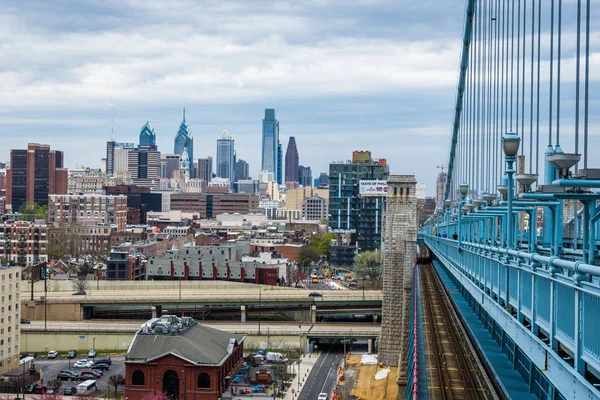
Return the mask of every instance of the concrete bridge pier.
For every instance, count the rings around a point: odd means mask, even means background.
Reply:
[[[241,322],[246,322],[247,318],[247,313],[245,304],[240,306],[241,318]]]
[[[152,318],[160,318],[162,315],[162,306],[160,305],[154,305],[151,307],[152,313]]]
[[[379,315],[375,314],[373,316],[373,324],[377,324],[378,320],[378,316]]]
[[[368,347],[367,352],[368,354],[372,354],[373,352],[373,340],[374,339],[370,338],[368,340]]]
[[[316,323],[317,319],[317,306],[315,305],[311,305],[311,321],[313,324]]]

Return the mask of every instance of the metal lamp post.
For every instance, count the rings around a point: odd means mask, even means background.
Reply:
[[[505,160],[507,165],[506,172],[508,178],[507,183],[507,246],[510,250],[513,247],[514,233],[513,204],[513,191],[514,187],[513,182],[513,175],[515,174],[514,165],[518,151],[521,139],[514,132],[510,132],[503,136],[502,142],[505,155]]]
[[[462,208],[466,199],[466,195],[467,195],[469,189],[469,185],[465,182],[464,182],[460,184],[460,188],[461,200],[459,204],[458,213],[458,246],[459,250],[461,248],[462,232],[461,220],[462,212]]]

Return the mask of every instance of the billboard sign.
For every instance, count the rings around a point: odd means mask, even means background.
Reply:
[[[388,190],[388,186],[387,181],[379,180],[361,180],[359,183],[359,196],[387,196]]]

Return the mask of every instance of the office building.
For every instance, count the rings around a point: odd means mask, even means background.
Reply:
[[[299,158],[296,144],[295,137],[291,136],[289,140],[285,158],[285,181],[287,182],[298,181],[299,173],[298,174],[299,164]]]
[[[180,158],[181,158],[180,154],[161,154],[160,159],[161,172],[160,175],[161,178],[170,179],[173,177],[173,172],[180,169]]]
[[[312,175],[311,168],[300,165],[298,168],[298,181],[302,187],[308,187],[312,186]]]
[[[34,202],[40,205],[47,205],[49,194],[66,194],[68,185],[67,169],[63,167],[64,156],[62,151],[51,150],[49,145],[29,143],[27,150],[11,150],[10,159],[10,167],[6,171],[6,196],[7,208],[15,213],[25,202]]]
[[[238,182],[240,180],[245,180],[250,179],[249,172],[249,165],[245,160],[239,159],[236,161],[235,176],[235,182]]]
[[[217,160],[216,158],[217,165],[216,169],[217,177],[222,178],[228,178],[232,182],[235,177],[234,172],[235,165],[234,162],[234,155],[235,151],[234,146],[234,140],[225,128],[217,142]]]
[[[25,221],[7,221],[0,223],[0,259],[7,259],[17,263],[22,266],[48,261],[47,253],[48,241],[48,227],[45,222],[46,221],[33,223]]]
[[[54,225],[59,225],[65,223],[73,223],[90,226],[93,225],[115,225],[118,231],[125,230],[127,223],[127,196],[123,195],[83,194],[77,194],[75,195],[50,195],[48,205],[48,223]]]
[[[259,207],[264,214],[265,214],[268,219],[272,219],[276,218],[277,214],[277,211],[280,206],[280,202],[277,200],[275,200],[264,199],[259,201]]]
[[[0,284],[2,291],[2,321],[0,333],[0,376],[7,372],[20,368],[19,360],[21,350],[19,345],[20,327],[20,311],[19,309],[21,301],[20,296],[20,284],[26,284],[26,281],[21,282],[21,267],[11,267],[0,264]]]
[[[183,119],[180,125],[177,133],[174,140],[174,154],[182,156],[184,149],[188,149],[187,150],[188,157],[190,161],[188,169],[190,178],[195,178],[195,172],[193,168],[194,153],[193,148],[193,137],[188,127],[185,117],[185,108],[183,114]],[[170,179],[170,176],[166,177]]]
[[[283,183],[284,176],[283,173],[283,158],[282,147],[280,143],[279,142],[277,149],[277,181],[281,186]]]
[[[205,158],[197,158],[197,178],[203,180],[207,183],[211,181],[213,173],[213,157],[209,157]]]
[[[70,194],[87,193],[103,193],[105,186],[112,186],[120,182],[122,180],[114,178],[99,170],[87,168],[70,170],[68,174],[68,188],[67,192]]]
[[[306,197],[303,202],[302,207],[302,219],[307,220],[326,220],[328,217],[328,200],[320,196],[316,195],[314,196]]]
[[[287,208],[294,210],[301,210],[305,198],[313,196],[319,196],[325,198],[327,201],[329,198],[329,189],[324,189],[314,188],[310,186],[306,187],[298,188],[291,189],[286,192],[286,200]]]
[[[157,149],[156,142],[156,135],[154,130],[149,124],[148,120],[145,125],[141,128],[139,136],[139,147],[148,147],[153,149]]]
[[[259,196],[239,193],[212,193],[214,194],[185,193],[181,194],[171,194],[171,211],[179,211],[194,212],[199,214],[200,218],[211,219],[216,218],[217,214],[228,213],[232,214],[235,213],[245,214],[258,211]]]
[[[265,171],[272,172],[274,176],[274,180],[279,183],[282,183],[281,170],[281,159],[280,161],[281,147],[279,141],[279,123],[275,117],[275,109],[265,109],[265,117],[262,121],[262,152],[261,171]]]
[[[160,173],[161,169],[160,158],[160,153],[155,148],[149,147],[140,147],[129,151],[128,156],[128,172],[134,185],[153,188],[158,188],[160,185]]]
[[[246,180],[238,180],[235,185],[236,185],[236,193],[240,193],[253,194],[253,195],[258,194],[259,190],[259,181],[257,180],[248,179]]]
[[[107,142],[106,151],[106,175],[112,176],[118,172],[126,172],[128,164],[128,151],[135,147],[134,143],[126,142],[117,142],[112,140]]]
[[[329,186],[329,176],[327,173],[321,172],[319,177],[315,179],[315,186],[321,188],[328,188]]]
[[[443,206],[444,198],[444,190],[446,181],[447,173],[442,170],[438,175],[436,181],[436,202],[438,207],[439,207]]]
[[[162,202],[163,198],[161,193],[151,193],[151,189],[147,187],[143,187],[132,185],[117,185],[106,188],[106,195],[127,195],[127,225],[136,225],[145,224],[147,221],[147,213],[151,211],[162,212]]]
[[[331,261],[334,265],[345,266],[353,265],[354,255],[359,252],[369,250],[378,250],[381,246],[381,238],[382,218],[384,214],[386,193],[382,191],[380,195],[368,196],[359,194],[360,181],[386,181],[389,173],[389,169],[385,159],[377,160],[372,158],[370,152],[354,152],[352,161],[334,163],[330,164],[329,177],[330,181],[329,190],[329,231],[338,234],[338,243],[331,250]],[[347,244],[342,244],[342,235],[351,238]]]

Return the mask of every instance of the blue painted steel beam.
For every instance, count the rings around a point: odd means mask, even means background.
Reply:
[[[463,44],[461,54],[460,69],[458,85],[458,91],[456,99],[455,111],[448,163],[448,174],[447,172],[444,194],[444,199],[449,199],[450,185],[454,167],[454,160],[458,137],[458,133],[460,126],[460,121],[463,103],[463,98],[465,87],[466,74],[469,63],[469,52],[472,35],[473,18],[475,9],[475,0],[467,0],[465,26],[463,36]]]

